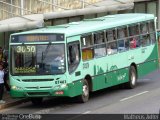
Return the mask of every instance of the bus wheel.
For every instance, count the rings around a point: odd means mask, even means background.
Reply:
[[[86,79],[84,79],[83,84],[82,90],[83,88],[82,93],[82,95],[78,96],[78,98],[79,102],[84,103],[88,101],[89,99],[89,87],[88,83]]]
[[[129,72],[129,81],[126,85],[127,88],[131,89],[135,88],[137,81],[137,74],[136,70],[134,66],[131,66]]]
[[[31,98],[31,100],[32,104],[36,105],[40,105],[42,103],[43,99],[42,97],[34,97],[36,98]]]

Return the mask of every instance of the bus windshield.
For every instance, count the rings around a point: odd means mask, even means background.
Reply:
[[[14,75],[20,75],[24,74],[29,75],[48,75],[57,74],[61,74],[65,72],[65,63],[64,44],[47,44],[43,45],[17,45],[11,46],[11,74]]]

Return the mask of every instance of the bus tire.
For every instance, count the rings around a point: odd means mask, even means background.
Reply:
[[[31,101],[33,105],[40,105],[42,103],[43,99],[42,97],[33,97],[35,98],[31,98]]]
[[[82,93],[79,97],[78,95],[78,100],[80,103],[84,103],[88,101],[89,99],[89,87],[88,83],[86,79],[84,79],[83,83],[82,92]]]
[[[129,82],[126,83],[126,88],[132,89],[136,87],[137,81],[137,74],[136,70],[134,66],[131,66],[129,72]]]

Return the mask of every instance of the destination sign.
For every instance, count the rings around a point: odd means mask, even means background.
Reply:
[[[11,42],[13,43],[17,43],[32,42],[49,42],[60,41],[64,41],[64,34],[26,34],[24,35],[13,35],[11,38]]]

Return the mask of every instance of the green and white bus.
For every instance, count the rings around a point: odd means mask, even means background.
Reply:
[[[15,98],[30,98],[34,104],[38,104],[42,102],[42,98],[55,96],[59,97],[64,96],[73,97],[77,96],[80,102],[86,102],[89,98],[89,93],[95,91],[120,84],[124,84],[127,88],[134,88],[137,82],[137,78],[145,75],[158,68],[158,45],[156,31],[156,18],[151,14],[118,14],[116,15],[112,15],[91,19],[85,19],[79,22],[74,22],[62,25],[53,26],[12,34],[10,38],[9,49],[10,55],[9,64],[10,73],[9,73],[11,89],[11,96]]]

